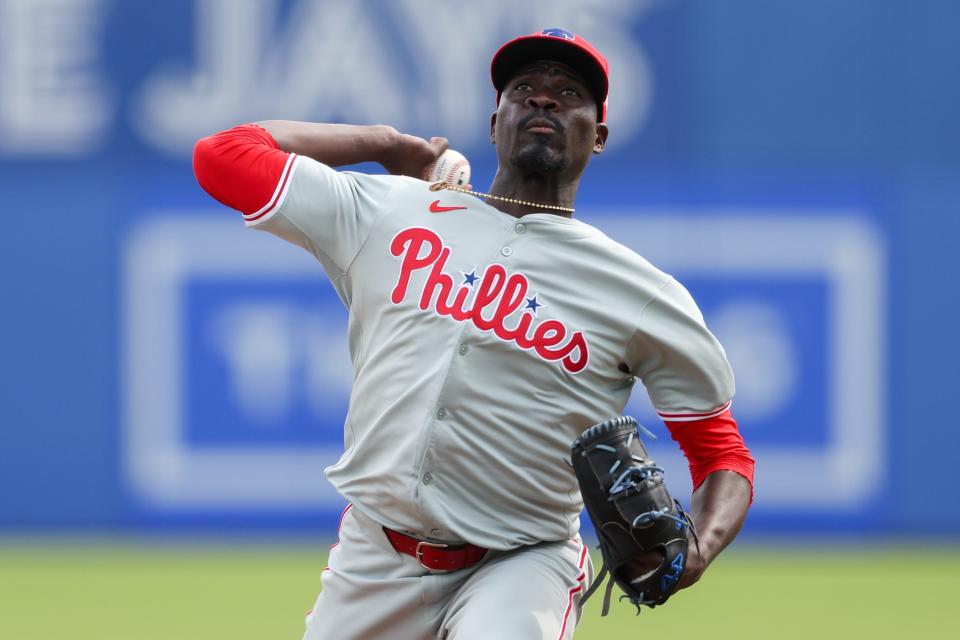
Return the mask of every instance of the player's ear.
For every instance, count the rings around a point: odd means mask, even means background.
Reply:
[[[492,144],[495,144],[495,129],[497,116],[497,112],[495,111],[491,114],[490,135],[490,140]]]
[[[593,150],[593,154],[600,154],[603,150],[605,146],[608,135],[608,126],[604,123],[597,123],[595,144]]]

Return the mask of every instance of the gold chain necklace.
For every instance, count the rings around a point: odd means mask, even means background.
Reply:
[[[537,208],[557,210],[573,214],[576,209],[554,205],[548,205],[530,202],[512,198],[493,195],[466,189],[458,186],[452,185],[444,181],[438,181],[430,185],[430,190],[435,192],[442,190],[448,190],[476,196],[483,198],[490,198],[521,205]]]

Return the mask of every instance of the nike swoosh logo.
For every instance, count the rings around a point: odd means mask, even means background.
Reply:
[[[468,208],[464,206],[456,206],[448,207],[439,205],[440,200],[435,200],[430,204],[429,209],[430,212],[437,213],[453,211],[458,210],[464,210]]]

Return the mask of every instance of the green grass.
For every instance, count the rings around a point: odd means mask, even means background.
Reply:
[[[248,640],[300,639],[304,615],[316,595],[327,546],[234,546],[76,546],[8,544],[0,546],[0,638],[7,640],[138,640],[209,639]],[[960,549],[943,549],[911,554],[903,550],[845,550],[828,553],[789,549],[751,550],[743,544],[717,561],[699,585],[674,597],[668,605],[634,616],[629,605],[615,606],[607,619],[599,616],[600,596],[591,601],[576,636],[578,640],[621,638],[697,638],[702,640],[761,638],[958,638],[960,629]]]

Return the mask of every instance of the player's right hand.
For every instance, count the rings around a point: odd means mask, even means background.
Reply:
[[[439,157],[449,146],[448,140],[443,137],[433,137],[429,140],[412,135],[396,132],[385,150],[380,162],[389,173],[396,175],[401,175],[420,178],[425,168]]]

